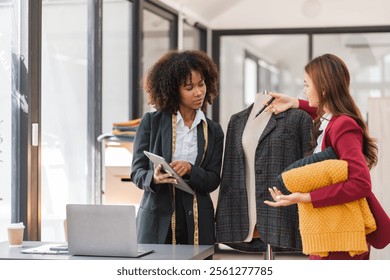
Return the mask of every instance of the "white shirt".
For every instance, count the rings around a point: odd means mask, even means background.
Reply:
[[[322,144],[325,131],[326,128],[329,122],[332,117],[332,114],[330,113],[325,113],[321,118],[321,124],[319,128],[320,132],[321,130],[322,132],[317,139],[317,145],[314,150],[312,154],[316,153],[321,152],[322,148]]]
[[[191,129],[184,125],[184,121],[180,112],[177,112],[176,135],[176,144],[175,151],[172,158],[172,161],[178,160],[182,160],[194,164],[198,153],[197,130],[197,126],[202,120],[207,124],[206,118],[203,112],[199,109],[198,109],[193,123],[192,124]]]

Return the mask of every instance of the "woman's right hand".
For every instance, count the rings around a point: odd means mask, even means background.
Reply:
[[[299,102],[297,98],[289,96],[285,94],[280,93],[276,93],[270,92],[270,96],[275,98],[275,100],[265,109],[265,113],[269,111],[275,114],[275,115],[285,111],[291,108],[298,108],[299,106]]]
[[[162,184],[178,184],[177,179],[174,178],[171,173],[167,172],[164,172],[162,168],[162,166],[161,164],[156,167],[155,165],[153,177],[153,182],[155,185]]]

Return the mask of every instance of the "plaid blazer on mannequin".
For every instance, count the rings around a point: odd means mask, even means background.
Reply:
[[[268,190],[269,187],[275,186],[277,176],[290,164],[303,157],[312,150],[310,145],[311,131],[313,126],[311,117],[304,111],[297,109],[291,109],[277,115],[272,116],[259,139],[255,157],[256,205],[257,219],[256,226],[263,242],[274,246],[301,250],[302,245],[299,231],[297,205],[286,207],[273,208],[264,204],[264,200],[272,200]],[[239,245],[249,234],[248,202],[245,183],[245,161],[242,143],[242,135],[253,105],[248,108],[232,116],[229,122],[227,130],[221,182],[216,213],[216,239],[218,243],[235,243]],[[262,251],[261,248],[252,248],[247,251]],[[287,189],[282,189],[282,193],[288,193]]]

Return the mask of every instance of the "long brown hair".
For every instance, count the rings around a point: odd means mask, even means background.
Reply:
[[[378,148],[375,140],[368,135],[368,129],[359,109],[355,103],[350,93],[349,87],[350,85],[350,75],[346,64],[337,56],[330,54],[325,54],[315,58],[306,65],[305,68],[306,73],[310,76],[318,93],[319,100],[318,113],[319,117],[325,114],[323,108],[325,104],[327,108],[334,116],[347,115],[354,119],[363,130],[363,151],[367,164],[370,169],[377,164],[378,158]],[[319,118],[315,121],[319,123]]]

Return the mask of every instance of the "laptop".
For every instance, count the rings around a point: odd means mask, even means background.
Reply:
[[[67,224],[68,252],[71,255],[106,256],[109,257],[139,257],[153,252],[155,250],[144,251],[142,252],[138,251],[136,224],[136,214],[134,205],[99,205],[77,204],[69,204],[66,206]]]

